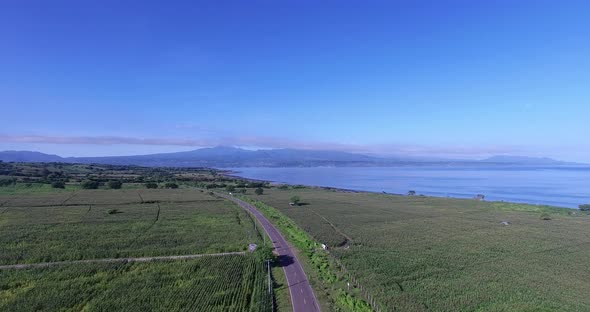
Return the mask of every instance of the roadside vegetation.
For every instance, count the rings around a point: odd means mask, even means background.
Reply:
[[[267,205],[260,201],[254,200],[244,196],[240,196],[240,198],[253,204],[265,217],[271,221],[289,242],[291,244],[297,248],[300,253],[304,258],[300,259],[308,267],[308,277],[312,275],[315,286],[315,291],[322,291],[324,300],[330,300],[330,309],[337,311],[372,311],[371,307],[354,292],[347,291],[346,283],[349,282],[343,274],[342,270],[321,248],[319,243],[314,240],[291,220],[272,207]],[[313,272],[309,272],[310,268]]]

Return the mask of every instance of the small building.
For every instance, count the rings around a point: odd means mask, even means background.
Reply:
[[[480,201],[484,201],[485,197],[485,195],[481,194],[477,194],[475,197],[476,200]]]

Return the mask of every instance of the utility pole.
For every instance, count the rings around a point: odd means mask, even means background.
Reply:
[[[268,279],[268,290],[270,296],[271,294],[271,284],[270,267],[270,259],[267,259],[267,263]]]

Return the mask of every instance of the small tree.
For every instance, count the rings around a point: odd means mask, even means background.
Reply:
[[[407,195],[410,196],[415,196],[416,195],[416,191],[412,190],[409,190]]]
[[[65,183],[62,181],[55,181],[51,183],[51,186],[54,188],[59,188],[64,189],[65,187]]]
[[[165,188],[177,189],[178,188],[178,184],[177,184],[173,182],[169,182],[165,183]]]
[[[99,182],[97,181],[90,180],[86,180],[81,183],[81,187],[84,189],[97,189],[99,186]]]
[[[145,183],[145,187],[149,189],[156,189],[158,188],[158,184],[154,182],[147,182],[149,183]]]
[[[122,182],[117,180],[118,181],[109,181],[107,184],[110,189],[121,189],[123,183]]]
[[[255,189],[255,194],[258,195],[262,195],[264,191],[262,188],[259,187]]]
[[[298,196],[293,196],[290,198],[290,202],[295,205],[299,206],[301,201],[300,197]]]

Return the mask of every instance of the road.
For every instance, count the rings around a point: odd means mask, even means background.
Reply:
[[[167,256],[140,257],[130,258],[114,258],[98,259],[78,260],[68,261],[50,262],[36,263],[24,264],[4,265],[0,265],[0,270],[19,269],[38,268],[55,266],[69,264],[95,263],[114,262],[144,262],[155,261],[172,260],[191,259],[212,256],[242,255],[246,254],[244,252],[228,252],[224,253],[204,254],[183,255]]]
[[[319,305],[307,278],[299,261],[283,237],[275,227],[252,205],[229,195],[219,194],[225,198],[232,201],[251,213],[259,222],[272,241],[274,247],[279,256],[279,260],[285,274],[291,299],[292,307],[294,312],[305,312],[320,311]]]

